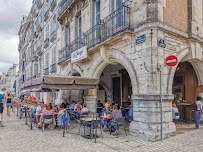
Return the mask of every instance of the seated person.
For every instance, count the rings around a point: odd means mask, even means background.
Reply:
[[[108,125],[109,121],[110,120],[106,119],[105,118],[106,117],[110,116],[110,108],[108,103],[106,103],[104,108],[102,110],[102,116],[105,117],[103,118],[101,118],[102,127],[102,131],[103,133],[104,126],[105,124],[107,128],[109,131],[109,126]]]
[[[111,125],[112,125],[111,128],[114,133],[112,134],[115,135],[116,135],[116,130],[114,126],[117,125],[116,120],[116,119],[121,118],[123,118],[123,116],[120,110],[118,110],[118,108],[115,104],[113,107],[113,110],[110,115],[112,120]],[[119,134],[118,130],[117,133],[118,134]]]
[[[36,109],[36,122],[39,123],[40,114],[44,111],[45,107],[44,109],[44,104],[41,102],[40,102]]]
[[[42,115],[40,119],[39,125],[42,126],[42,120],[44,115],[54,115],[53,109],[52,111],[49,105],[46,105],[46,108],[43,110]],[[52,119],[45,119],[44,122],[43,127],[48,124],[51,124],[52,123]],[[54,127],[56,124],[54,116],[53,119],[53,125],[55,125],[51,127]]]
[[[55,104],[56,103],[52,103],[51,105],[51,109],[55,112],[59,111],[58,110]]]
[[[72,101],[72,103],[69,108],[71,109],[69,110],[74,110],[75,106],[75,101]]]
[[[74,110],[75,111],[80,112],[82,108],[82,106],[79,100],[78,103],[75,105]]]
[[[84,107],[81,109],[81,113],[88,113],[89,111],[85,104],[84,103]]]
[[[70,118],[68,113],[67,117],[66,115],[66,120],[65,117],[65,112],[64,114],[65,110],[64,106],[62,103],[60,106],[59,114],[58,112],[57,119],[57,126],[61,127],[62,129],[64,124],[64,120],[65,118],[65,124],[68,125],[69,125]]]
[[[179,119],[179,116],[176,116],[175,113],[179,113],[178,108],[177,108],[175,103],[173,103],[172,106],[172,116],[173,120]]]

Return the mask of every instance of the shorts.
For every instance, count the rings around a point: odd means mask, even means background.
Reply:
[[[6,103],[6,107],[12,107],[12,103]]]
[[[0,113],[3,113],[3,103],[0,103]]]

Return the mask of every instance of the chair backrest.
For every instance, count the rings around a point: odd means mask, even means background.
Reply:
[[[118,125],[123,125],[124,124],[124,120],[126,119],[122,118],[117,118],[116,121]]]
[[[52,119],[53,117],[53,115],[44,115],[43,118],[46,119]]]

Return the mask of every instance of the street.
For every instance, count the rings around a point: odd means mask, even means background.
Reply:
[[[150,142],[145,140],[140,137],[136,137],[131,135],[125,136],[124,134],[120,134],[117,138],[106,133],[104,133],[103,141],[101,138],[97,140],[97,143],[95,143],[80,136],[66,133],[64,138],[62,135],[62,131],[57,130],[45,130],[43,133],[39,130],[35,128],[32,130],[25,124],[25,120],[23,119],[20,120],[13,112],[10,117],[6,115],[6,110],[4,113],[4,123],[5,127],[0,128],[0,135],[1,151],[10,152],[25,152],[29,151],[34,152],[38,151],[49,152],[66,152],[64,151],[73,152],[78,152],[76,151],[85,152],[96,152],[94,151],[103,152],[113,152],[117,151],[121,152],[132,151],[146,151],[151,152],[164,151],[162,152],[171,151],[176,152],[182,151],[187,152],[194,151],[200,151],[203,147],[203,142],[202,138],[203,134],[203,129],[198,130],[194,130],[183,134],[179,134],[168,139],[166,139],[162,142]]]

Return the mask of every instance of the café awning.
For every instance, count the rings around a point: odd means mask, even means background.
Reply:
[[[99,79],[93,78],[84,77],[68,76],[44,76],[36,79],[32,80],[31,79],[31,84],[30,82],[23,85],[22,84],[21,92],[25,91],[23,90],[28,90],[31,92],[49,92],[52,90],[80,90],[89,89],[93,89],[97,88],[98,82],[99,84]]]

